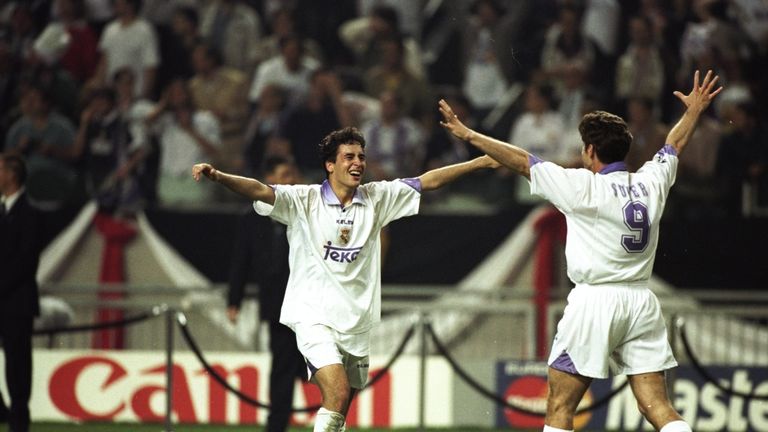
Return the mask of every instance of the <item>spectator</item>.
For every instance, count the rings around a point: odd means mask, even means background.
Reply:
[[[21,116],[11,127],[6,137],[6,149],[21,153],[27,159],[28,175],[27,187],[30,198],[37,202],[55,207],[63,203],[75,190],[76,173],[70,164],[73,160],[72,146],[74,142],[75,128],[68,119],[52,110],[49,93],[39,86],[31,85],[23,89],[20,101]]]
[[[93,91],[83,112],[75,143],[75,154],[82,159],[85,169],[86,183],[90,196],[95,199],[102,210],[110,212],[121,211],[133,212],[141,206],[141,199],[136,172],[137,166],[146,155],[145,140],[139,139],[133,140],[130,131],[130,123],[119,111],[114,90],[110,88],[101,88]]]
[[[260,102],[249,119],[248,124],[243,141],[244,145],[243,159],[238,165],[244,166],[244,174],[251,176],[261,174],[255,170],[266,160],[266,156],[275,151],[269,149],[269,144],[278,134],[281,117],[285,108],[285,94],[279,86],[273,84],[265,86],[261,93]]]
[[[22,2],[16,2],[9,5],[11,12],[9,21],[9,39],[10,49],[14,57],[22,61],[26,60],[31,53],[33,45],[39,30],[36,25],[30,5]]]
[[[147,122],[151,125],[152,131],[158,138],[161,152],[158,185],[158,195],[159,203],[164,206],[198,206],[206,204],[211,198],[212,189],[191,187],[189,175],[189,161],[206,160],[217,160],[220,143],[220,127],[215,115],[208,111],[196,110],[188,87],[185,81],[178,79],[170,83],[165,90],[161,100],[147,118]]]
[[[26,170],[24,160],[18,155],[5,153],[0,155],[0,338],[3,346],[6,384],[10,400],[10,407],[0,398],[0,415],[4,415],[12,432],[28,432],[30,421],[29,403],[32,384],[32,334],[34,317],[40,314],[39,297],[36,276],[40,252],[43,245],[40,212],[32,206],[25,188]]]
[[[657,121],[654,114],[654,103],[651,99],[639,98],[631,98],[627,103],[627,118],[628,128],[633,137],[633,141],[625,161],[630,172],[638,170],[644,163],[648,161],[663,147],[665,138],[669,129],[667,126]]]
[[[95,32],[85,18],[85,7],[84,0],[56,0],[55,4],[59,21],[66,29],[71,41],[60,60],[61,66],[68,71],[73,78],[82,84],[92,78],[98,65],[98,40]]]
[[[411,37],[404,37],[400,29],[398,11],[390,6],[379,5],[371,9],[370,15],[347,21],[339,29],[339,35],[344,44],[354,52],[357,57],[357,66],[364,71],[369,69],[378,63],[381,50],[378,45],[382,41],[397,38],[402,39],[403,67],[414,77],[421,78],[425,76],[421,52],[417,41]]]
[[[392,37],[378,41],[378,47],[381,51],[378,63],[366,71],[364,79],[365,90],[370,96],[377,97],[384,91],[391,91],[396,93],[400,99],[400,108],[403,115],[418,119],[426,125],[431,122],[434,102],[429,85],[426,81],[413,74],[405,67],[403,53],[404,46],[401,38]]]
[[[265,61],[276,56],[280,55],[280,39],[290,35],[299,33],[296,21],[295,10],[288,7],[280,7],[271,14],[271,19],[268,23],[272,33],[260,40],[257,49],[257,63]],[[321,46],[314,40],[303,36],[303,51],[308,56],[320,63],[323,63],[323,51]]]
[[[19,78],[21,66],[20,60],[13,56],[10,43],[10,36],[6,29],[0,28],[0,133],[6,132],[15,115],[15,107],[18,95],[17,96]],[[0,147],[1,152],[3,147]]]
[[[154,29],[149,23],[137,15],[141,7],[141,0],[115,0],[116,19],[109,23],[103,33],[99,45],[102,56],[97,72],[95,84],[103,86],[108,83],[110,78],[114,76],[116,71],[124,67],[132,68],[136,77],[136,84],[135,93],[141,97],[149,99],[153,96],[157,70],[160,61],[156,36]]]
[[[294,34],[283,37],[280,41],[280,55],[264,62],[259,66],[252,83],[249,96],[251,102],[257,103],[263,87],[269,84],[278,84],[287,92],[289,106],[295,107],[301,105],[306,97],[309,90],[311,74],[321,66],[316,60],[306,55],[303,50],[303,43],[300,36]]]
[[[563,120],[559,112],[555,110],[556,103],[553,86],[533,83],[529,85],[525,92],[524,101],[524,110],[514,123],[510,132],[510,137],[509,141],[542,159],[566,166],[575,166],[579,158],[579,147],[571,145],[571,141],[564,139],[566,135]],[[524,202],[537,202],[541,200],[530,194],[527,183],[518,181],[516,191],[516,200]]]
[[[269,432],[286,432],[290,419],[296,378],[305,379],[306,365],[297,347],[296,337],[292,330],[279,322],[281,310],[289,277],[289,247],[286,234],[286,226],[275,221],[255,216],[251,204],[248,211],[241,216],[232,262],[230,276],[227,314],[232,322],[236,322],[244,294],[246,282],[257,282],[259,287],[259,316],[269,327],[269,348],[272,355],[269,382],[269,397],[271,408],[265,430]],[[271,157],[263,163],[264,180],[271,185],[291,185],[299,182],[299,176],[295,166],[288,158]]]
[[[665,72],[661,54],[653,37],[652,23],[649,18],[642,16],[630,17],[629,24],[630,44],[618,60],[615,82],[616,86],[615,97],[622,99],[637,97],[648,98],[658,104],[665,82]]]
[[[757,106],[750,102],[744,102],[736,105],[729,113],[728,122],[732,129],[725,133],[719,148],[716,171],[721,174],[726,185],[725,202],[725,207],[730,215],[738,216],[746,203],[742,203],[742,189],[744,183],[760,184],[763,188],[768,187],[766,172],[768,164],[768,133],[763,125],[759,122],[757,114]]]
[[[299,168],[306,177],[311,180],[322,180],[324,172],[318,169],[317,158],[317,144],[328,131],[350,124],[350,116],[341,100],[342,90],[340,79],[332,72],[325,70],[317,70],[311,76],[308,96],[304,104],[298,107],[290,108],[286,117],[280,128],[280,136],[287,141],[286,146],[292,150],[288,153],[293,155]]]
[[[579,158],[579,148],[563,148],[561,144],[564,131],[564,123],[562,117],[555,109],[556,104],[553,86],[532,83],[527,87],[524,98],[524,111],[516,120],[510,132],[510,141],[531,153],[542,159],[565,166],[570,166]]]
[[[257,46],[262,34],[260,19],[254,10],[241,0],[211,0],[203,10],[201,16],[201,34],[213,47],[216,51],[222,53],[223,64],[236,69],[249,76],[255,70],[257,55]]]
[[[504,69],[505,59],[509,57],[506,44],[501,42],[504,38],[502,20],[505,11],[496,0],[479,0],[474,2],[468,28],[464,29],[464,76],[462,88],[474,108],[483,113],[488,113],[494,108],[504,95],[508,86],[507,74]]]
[[[577,71],[590,76],[595,60],[596,53],[592,42],[581,33],[582,10],[574,6],[566,5],[561,7],[558,20],[547,32],[544,46],[541,57],[541,67],[546,77],[551,80],[559,96],[564,88],[563,81],[568,75]]]
[[[412,177],[417,174],[423,165],[424,158],[426,151],[424,133],[416,120],[405,115],[402,109],[402,102],[399,96],[394,90],[383,91],[379,97],[381,108],[380,118],[367,122],[361,127],[361,131],[366,138],[369,146],[367,152],[369,158],[368,168],[371,172],[371,177],[373,181]]]
[[[193,61],[195,74],[188,84],[196,109],[211,112],[216,116],[221,130],[221,146],[219,150],[220,161],[228,166],[233,166],[240,159],[243,149],[243,136],[248,118],[247,84],[246,77],[243,73],[236,69],[222,65],[221,58],[211,45],[205,44],[198,44],[193,50]],[[237,167],[238,171],[243,168]]]
[[[173,13],[170,27],[161,27],[160,40],[161,66],[158,72],[158,82],[159,88],[165,88],[170,81],[177,78],[190,79],[194,74],[192,55],[194,48],[203,41],[199,33],[199,18],[197,10],[192,7],[179,7]]]
[[[129,161],[131,165],[126,166],[127,171],[134,175],[139,183],[141,199],[146,204],[152,204],[156,202],[157,167],[159,152],[157,140],[151,140],[147,128],[147,118],[154,108],[153,103],[146,99],[138,98],[133,92],[135,84],[135,77],[131,68],[123,68],[118,71],[113,79],[116,96],[117,108],[123,120],[127,125],[131,141],[130,148],[138,150]]]
[[[20,78],[21,82],[33,83],[46,89],[50,97],[52,107],[69,119],[74,121],[79,113],[79,84],[66,69],[62,68],[59,60],[71,42],[65,29],[59,24],[52,24],[45,29],[35,41],[29,55],[25,59]]]

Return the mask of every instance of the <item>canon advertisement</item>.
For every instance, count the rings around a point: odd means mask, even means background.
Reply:
[[[715,385],[704,380],[691,366],[680,366],[674,370],[675,378],[673,401],[675,406],[695,431],[768,431],[768,400],[749,399],[726,394]],[[524,407],[532,411],[542,412],[546,405],[546,364],[539,362],[498,362],[497,367],[497,390],[511,405]],[[640,415],[634,398],[628,386],[600,408],[577,416],[575,423],[576,429],[638,431],[642,430],[653,431],[652,427]],[[753,367],[707,367],[707,372],[723,386],[742,394],[768,395],[768,369]],[[542,428],[543,417],[526,415],[508,408],[498,407],[496,426],[501,427],[528,428]],[[594,380],[579,407],[587,407],[626,382],[624,375],[605,380]]]
[[[165,419],[166,395],[166,360],[162,352],[37,350],[34,354],[33,392],[30,407],[33,421],[52,421],[161,422]],[[224,389],[207,374],[193,355],[187,352],[174,354],[173,385],[173,421],[180,423],[259,424],[265,423],[269,411],[244,403]],[[360,393],[351,407],[347,420],[349,426],[374,427],[406,426],[419,424],[419,375],[420,365],[418,357],[406,357],[398,360],[389,372],[372,387]],[[234,387],[255,399],[268,403],[268,391],[270,356],[261,354],[206,353],[206,360]],[[450,368],[441,358],[429,358],[427,384],[429,394],[425,420],[431,425],[448,426],[452,422],[451,413],[444,407],[452,405],[452,383]],[[294,407],[304,407],[320,404],[320,395],[316,386],[297,382]],[[313,413],[295,413],[292,420],[295,425],[313,424]],[[371,361],[371,376],[387,362],[387,358],[373,357]]]

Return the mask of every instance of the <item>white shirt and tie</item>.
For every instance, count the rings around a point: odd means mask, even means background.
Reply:
[[[0,196],[0,217],[4,216],[9,213],[13,206],[19,198],[24,191],[24,188],[21,188],[8,197],[4,195]]]

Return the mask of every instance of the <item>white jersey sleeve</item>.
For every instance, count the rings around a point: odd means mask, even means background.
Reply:
[[[592,174],[586,169],[566,169],[553,163],[531,158],[531,193],[540,196],[549,201],[562,212],[566,214],[570,212],[584,201],[590,189]]]
[[[301,204],[302,200],[310,194],[311,187],[303,185],[295,185],[291,186],[283,185],[271,185],[275,193],[275,203],[271,205],[267,203],[259,201],[254,201],[253,206],[256,213],[262,216],[267,216],[280,223],[290,226],[292,221],[296,220],[297,210]]]
[[[376,207],[376,213],[379,226],[383,227],[391,222],[400,218],[417,214],[419,209],[421,192],[421,185],[418,179],[409,178],[390,181],[371,182],[361,187],[367,194]]]
[[[674,183],[676,179],[676,174],[679,160],[676,151],[671,145],[667,144],[655,154],[653,158],[647,162],[637,171],[637,175],[652,177],[653,183],[660,186],[659,192],[666,198],[671,187]]]

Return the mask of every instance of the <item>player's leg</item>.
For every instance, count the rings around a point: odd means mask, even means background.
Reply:
[[[664,372],[653,372],[628,376],[629,383],[637,401],[639,410],[643,415],[654,427],[657,430],[665,432],[690,432],[691,428],[682,418],[673,407],[667,393]]]
[[[544,432],[573,431],[573,420],[578,404],[591,383],[592,378],[566,372],[550,367],[548,370],[548,385],[549,391],[547,399],[547,406]]]
[[[330,364],[319,369],[313,374],[312,381],[316,383],[320,389],[322,397],[322,405],[316,416],[314,432],[335,432],[342,431],[344,426],[346,413],[349,406],[349,402],[352,394],[345,368],[340,364]]]

